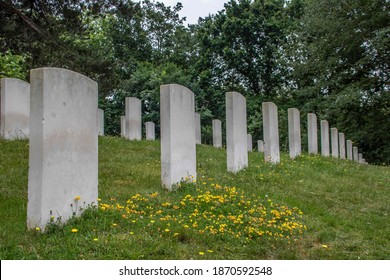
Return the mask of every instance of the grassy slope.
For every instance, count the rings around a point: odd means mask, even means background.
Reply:
[[[0,259],[7,259],[278,259],[390,259],[390,205],[390,168],[357,164],[347,161],[325,158],[304,156],[293,161],[283,154],[281,164],[274,166],[264,163],[261,154],[253,152],[249,154],[250,167],[237,174],[226,173],[226,151],[198,145],[198,187],[211,178],[216,183],[236,188],[259,197],[268,196],[272,201],[301,209],[303,213],[303,222],[308,229],[291,244],[264,238],[247,244],[230,239],[206,238],[199,236],[189,236],[177,238],[154,234],[154,230],[146,231],[144,227],[125,223],[114,228],[117,217],[101,211],[89,212],[81,219],[73,219],[67,226],[54,228],[48,235],[26,230],[27,185],[28,179],[28,141],[0,141]],[[160,181],[159,142],[130,142],[123,139],[106,137],[99,139],[99,196],[104,203],[113,202],[126,205],[126,200],[138,193],[145,196],[159,191],[161,201],[175,202],[184,195],[180,192],[168,194],[161,189]],[[70,233],[70,229],[75,227],[79,229],[78,234]]]

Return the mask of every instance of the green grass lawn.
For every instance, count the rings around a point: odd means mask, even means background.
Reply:
[[[203,145],[197,146],[197,184],[182,183],[181,187],[171,193],[162,190],[160,179],[160,151],[159,142],[131,142],[120,138],[102,137],[99,141],[99,207],[87,210],[82,217],[72,219],[63,226],[54,224],[49,226],[46,233],[26,229],[28,169],[28,142],[23,140],[13,141],[0,140],[0,259],[329,259],[390,259],[390,168],[358,164],[344,160],[305,155],[292,161],[285,152],[279,165],[265,164],[261,153],[249,152],[249,168],[236,174],[226,173],[226,151]]]

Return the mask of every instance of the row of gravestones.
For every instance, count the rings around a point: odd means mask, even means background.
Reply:
[[[96,83],[83,75],[68,70],[57,68],[39,68],[30,71],[29,107],[29,126],[25,133],[30,138],[29,155],[27,227],[44,229],[50,221],[65,221],[74,215],[78,215],[87,207],[97,205],[98,193],[98,120],[103,117],[98,109],[98,88]],[[195,112],[194,94],[188,88],[175,84],[161,86],[160,93],[161,157],[161,175],[162,185],[169,190],[176,184],[183,180],[192,181],[196,180],[196,124],[201,125]],[[236,172],[248,166],[248,142],[246,116],[246,99],[238,92],[227,92],[226,97],[226,120],[227,166],[229,172]],[[279,156],[277,108],[272,102],[263,103],[264,135],[264,152],[267,161],[278,162]],[[9,107],[8,79],[2,81],[1,93],[2,123],[4,118],[2,106]],[[126,101],[126,115],[132,115],[135,110],[138,117],[141,110],[139,100],[136,109],[132,109],[131,98]],[[221,122],[216,120],[212,122],[217,140],[221,145]],[[132,117],[126,118],[128,128],[132,127]],[[126,135],[130,140],[131,131],[126,131]],[[25,89],[29,86],[24,84]]]

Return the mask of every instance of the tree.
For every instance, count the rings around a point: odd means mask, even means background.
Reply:
[[[383,0],[367,1],[351,1],[322,0],[320,1],[309,1],[303,20],[298,42],[301,53],[297,53],[294,68],[294,76],[297,87],[296,96],[298,103],[307,105],[305,109],[316,112],[322,117],[328,119],[331,125],[339,128],[360,147],[369,162],[390,162],[390,149],[389,145],[390,133],[390,125],[388,121],[390,113],[389,80],[389,31],[388,18],[389,6],[388,1]]]

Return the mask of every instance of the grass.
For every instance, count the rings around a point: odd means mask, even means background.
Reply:
[[[291,161],[286,154],[282,154],[281,164],[273,165],[264,163],[262,154],[255,152],[249,153],[249,167],[236,174],[226,173],[226,151],[203,145],[197,146],[197,184],[184,183],[178,190],[168,193],[161,188],[159,142],[130,142],[120,138],[102,137],[99,141],[99,208],[86,210],[81,218],[73,218],[64,225],[51,224],[46,233],[26,229],[28,169],[28,140],[8,141],[0,140],[0,259],[390,259],[390,225],[389,210],[390,168],[358,164],[344,160],[305,155]]]

